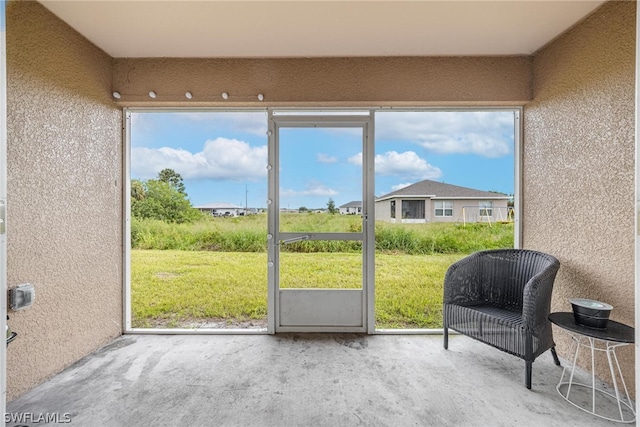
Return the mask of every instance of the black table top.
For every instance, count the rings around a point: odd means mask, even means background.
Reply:
[[[548,318],[554,324],[566,330],[586,336],[601,340],[625,343],[635,343],[635,332],[634,328],[612,320],[609,320],[606,328],[600,329],[587,327],[576,323],[572,312],[556,312],[550,314]]]

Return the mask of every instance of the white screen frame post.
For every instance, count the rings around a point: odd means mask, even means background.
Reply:
[[[131,111],[124,109],[123,112],[123,139],[125,142],[125,148],[123,152],[124,174],[123,180],[124,184],[124,192],[123,197],[124,201],[123,208],[124,209],[123,216],[124,220],[123,229],[124,252],[123,256],[124,268],[122,269],[123,273],[124,292],[123,293],[123,310],[124,328],[123,333],[131,332],[132,326],[131,299],[131,277],[130,273],[131,263],[131,185],[130,179],[131,163],[130,155],[131,145]]]
[[[522,167],[523,161],[522,157],[523,151],[523,119],[523,107],[519,107],[514,112],[514,198],[514,249],[522,249],[522,246]]]

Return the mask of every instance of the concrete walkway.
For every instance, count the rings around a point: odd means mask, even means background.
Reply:
[[[72,421],[64,425],[93,427],[108,426],[359,426],[609,426],[613,424],[578,409],[562,399],[555,388],[563,369],[554,365],[550,354],[543,354],[533,365],[533,390],[524,387],[524,361],[462,336],[451,336],[448,352],[442,349],[442,336],[408,335],[288,334],[283,335],[227,335],[187,336],[127,335],[119,338],[8,405],[9,417],[27,413],[33,416],[58,414],[58,421]],[[32,426],[61,425],[53,422],[9,422],[8,426],[23,424]]]

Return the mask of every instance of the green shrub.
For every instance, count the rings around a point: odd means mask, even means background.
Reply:
[[[140,219],[155,219],[173,223],[178,223],[191,222],[203,217],[200,211],[192,207],[188,199],[186,194],[180,191],[167,182],[156,180],[139,181],[135,180],[132,183],[131,213],[133,217]]]

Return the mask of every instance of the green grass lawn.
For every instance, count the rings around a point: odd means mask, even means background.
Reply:
[[[237,326],[245,321],[264,326],[267,312],[267,218],[265,214],[231,218],[204,218],[194,223],[172,224],[154,220],[132,220],[131,268],[132,318],[134,327],[187,327],[214,322]],[[376,246],[375,265],[375,300],[376,324],[378,328],[441,328],[442,281],[447,268],[455,261],[472,252],[484,249],[513,247],[513,224],[461,224],[453,223],[397,224],[377,222],[375,229]],[[280,286],[284,288],[360,288],[362,280],[362,243],[353,241],[302,241],[280,247]],[[360,232],[361,219],[356,215],[303,214],[281,214],[281,230],[314,232],[331,231]]]
[[[131,250],[131,277],[132,327],[176,327],[192,321],[205,321],[209,319],[236,319],[241,320],[266,318],[267,310],[266,302],[267,292],[267,264],[266,253],[189,251]]]
[[[188,324],[202,323],[214,320],[234,322],[266,320],[267,306],[267,255],[260,252],[229,252],[158,250],[131,250],[132,310],[133,327],[183,327]],[[441,328],[442,279],[448,266],[464,255],[460,254],[429,255],[376,254],[376,324],[378,328]],[[359,287],[361,257],[356,254],[330,253],[283,253],[283,266],[281,280],[284,286],[302,288],[316,287],[339,288]]]

